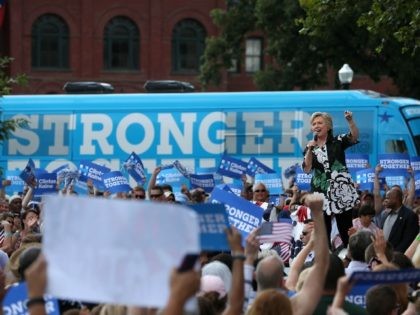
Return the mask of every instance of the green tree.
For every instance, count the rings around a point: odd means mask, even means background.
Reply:
[[[232,58],[239,59],[243,54],[243,39],[252,32],[261,32],[267,40],[267,44],[265,53],[271,57],[272,63],[253,77],[257,86],[260,90],[289,90],[295,88],[310,89],[325,83],[328,66],[336,71],[345,63],[349,63],[356,73],[366,74],[376,81],[384,74],[392,78],[403,95],[419,97],[419,78],[417,71],[419,65],[418,42],[418,1],[410,0],[395,0],[400,5],[394,5],[399,14],[392,16],[392,10],[382,12],[384,6],[377,6],[383,0],[300,0],[300,2],[288,0],[237,0],[227,11],[213,10],[212,15],[214,22],[220,29],[220,36],[209,39],[204,53],[200,79],[204,88],[212,84],[219,84],[222,76],[221,71],[230,67]],[[394,23],[389,22],[387,31],[383,32],[382,19],[391,16],[395,19]],[[369,20],[369,16],[374,16],[378,21]],[[413,9],[409,12],[404,12],[409,8]],[[391,4],[392,0],[385,0]]]
[[[18,84],[19,85],[24,85],[27,83],[27,79],[25,75],[19,75],[15,77],[11,77],[7,75],[7,69],[10,63],[14,60],[9,57],[0,57],[0,105],[1,103],[1,97],[10,94],[12,89],[12,85]],[[2,142],[10,137],[11,132],[15,131],[18,128],[27,126],[27,120],[23,119],[10,119],[8,120],[0,120],[0,142]]]

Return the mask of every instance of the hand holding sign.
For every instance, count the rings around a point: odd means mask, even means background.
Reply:
[[[226,230],[226,232],[228,240],[231,250],[234,256],[234,253],[241,253],[243,252],[242,243],[242,237],[240,232],[233,226],[232,226]]]

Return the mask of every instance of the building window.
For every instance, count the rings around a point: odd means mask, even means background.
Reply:
[[[247,38],[246,41],[245,62],[245,66],[246,72],[256,72],[262,69],[262,39],[258,38]]]
[[[46,14],[39,17],[34,23],[32,27],[32,68],[57,69],[68,69],[69,65],[69,31],[68,26],[65,21],[58,16],[51,14]]]
[[[200,64],[200,59],[204,51],[205,45],[206,32],[203,26],[198,21],[187,19],[179,22],[174,28],[172,36],[172,70],[176,72],[198,73]]]
[[[135,23],[131,20],[125,17],[116,17],[111,20],[108,23],[105,27],[104,36],[104,68],[108,70],[135,70],[139,69],[139,55],[140,47],[139,49],[140,38],[139,31]]]

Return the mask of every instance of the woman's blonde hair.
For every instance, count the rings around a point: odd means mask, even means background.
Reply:
[[[333,123],[332,118],[328,113],[324,112],[314,112],[311,116],[310,121],[311,125],[313,123],[314,119],[318,117],[322,117],[329,130],[332,130],[333,128]]]

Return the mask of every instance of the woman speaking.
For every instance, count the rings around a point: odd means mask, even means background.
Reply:
[[[311,129],[314,134],[314,139],[309,141],[304,151],[304,159],[302,164],[302,168],[305,173],[310,173],[313,169],[313,174],[311,182],[311,191],[323,193],[325,197],[324,202],[324,217],[326,225],[328,238],[330,239],[331,229],[331,214],[335,216],[339,232],[344,245],[347,246],[349,237],[347,232],[352,225],[352,209],[358,201],[358,195],[351,177],[347,169],[345,159],[345,150],[358,142],[359,131],[355,123],[351,112],[345,111],[344,116],[349,126],[349,133],[333,136],[333,124],[331,116],[327,113],[323,112],[316,112],[312,114],[310,121],[311,125]]]

